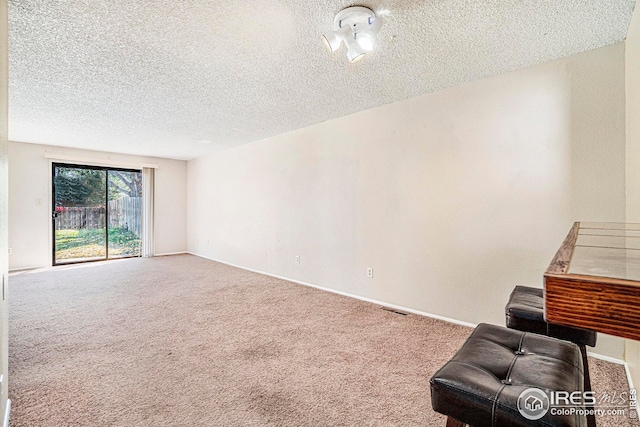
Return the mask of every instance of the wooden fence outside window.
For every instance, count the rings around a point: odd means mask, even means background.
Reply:
[[[90,229],[105,228],[106,212],[105,207],[56,207],[55,230],[76,229]],[[138,237],[141,237],[141,223],[142,201],[142,197],[131,197],[125,196],[108,202],[109,216],[109,228],[122,228],[130,231]]]

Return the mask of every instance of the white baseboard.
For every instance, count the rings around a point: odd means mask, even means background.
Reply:
[[[624,365],[627,378],[629,385],[630,390],[631,390],[635,389],[631,373],[629,368],[628,363],[625,362]]]
[[[321,286],[281,276],[258,270],[249,268],[195,253],[188,251],[189,254],[227,265],[237,268],[288,281],[302,285],[345,296],[383,306],[415,314],[440,320],[455,324],[473,328],[477,327],[477,324],[462,321],[413,309],[402,306],[381,301]]]
[[[12,400],[8,399],[6,405],[6,410],[4,415],[3,426],[4,427],[9,427],[10,417],[11,405],[11,401]]]
[[[12,273],[18,273],[26,271],[39,269],[48,268],[52,266],[50,265],[39,265],[41,266],[23,267],[10,269],[7,271],[11,274]]]
[[[596,353],[593,353],[589,351],[587,351],[587,355],[594,358],[612,363],[621,365],[625,365],[626,363],[625,361],[620,359]]]
[[[184,251],[181,251],[177,252],[172,252],[166,253],[156,254],[152,255],[155,257],[164,256],[176,255],[185,254],[190,254],[190,252]]]

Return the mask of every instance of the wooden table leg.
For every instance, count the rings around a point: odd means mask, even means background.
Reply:
[[[447,418],[446,427],[464,427],[465,425],[465,424],[453,418],[448,416]]]

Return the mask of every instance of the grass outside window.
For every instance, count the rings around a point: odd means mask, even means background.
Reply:
[[[56,240],[56,259],[61,260],[65,260],[83,258],[105,258],[105,228],[101,229],[78,229],[56,230],[55,234]],[[122,228],[109,228],[109,253],[110,257],[139,256],[141,251],[141,239],[129,230]]]

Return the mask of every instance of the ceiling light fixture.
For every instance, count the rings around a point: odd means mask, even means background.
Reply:
[[[371,52],[375,47],[377,42],[377,34],[382,24],[382,19],[376,16],[374,12],[369,8],[358,6],[354,6],[342,10],[335,16],[333,30],[329,33],[322,35],[322,38],[328,51],[331,53],[337,51],[344,40],[347,51],[347,57],[350,62],[354,62],[364,57],[367,52]]]

